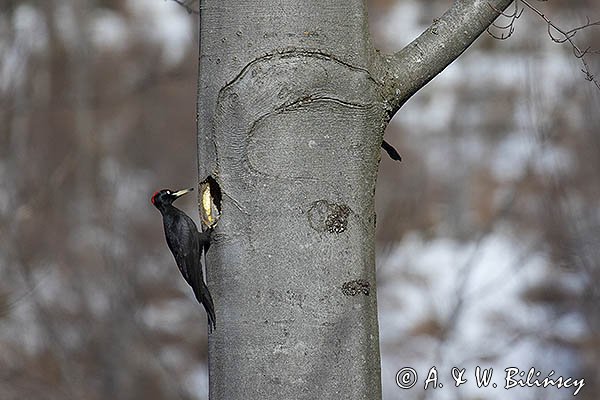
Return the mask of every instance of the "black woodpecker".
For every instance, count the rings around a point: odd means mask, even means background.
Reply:
[[[164,229],[167,243],[173,255],[180,271],[186,281],[192,288],[196,298],[205,308],[208,319],[209,333],[215,328],[216,321],[213,301],[204,280],[201,259],[202,251],[206,252],[210,246],[211,230],[200,233],[194,221],[185,213],[172,205],[175,200],[187,193],[192,192],[193,188],[175,191],[164,189],[154,193],[151,199],[152,204],[162,213]]]

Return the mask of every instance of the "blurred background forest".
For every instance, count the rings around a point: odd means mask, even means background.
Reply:
[[[195,122],[197,47],[196,16],[170,0],[0,0],[0,391],[0,399],[207,399],[206,317],[178,272],[165,244],[160,217],[148,200],[155,189],[196,185]],[[500,374],[505,367],[538,368],[544,377],[553,369],[557,375],[585,378],[586,385],[576,398],[597,400],[600,388],[600,91],[587,81],[569,47],[551,42],[544,22],[526,10],[510,40],[499,41],[486,34],[456,62],[407,103],[392,122],[385,136],[404,156],[400,165],[383,156],[377,191],[378,278],[384,399],[570,399],[574,389],[478,389],[474,384],[423,392],[421,385],[405,392],[395,385],[396,371],[410,365],[423,375],[433,364],[443,373],[451,367],[492,367]],[[375,45],[390,52],[410,42],[450,5],[448,0],[371,0],[368,6]],[[567,29],[600,18],[600,4],[594,0],[556,0],[536,4]],[[600,27],[576,35],[582,47],[600,48]],[[178,204],[191,215],[198,216],[192,196]],[[593,55],[591,68],[600,74],[599,55]]]

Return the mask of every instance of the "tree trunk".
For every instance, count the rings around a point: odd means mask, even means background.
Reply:
[[[325,3],[308,0],[208,0],[201,2],[200,62],[198,105],[198,145],[200,181],[212,174],[222,190],[222,213],[207,260],[207,279],[216,307],[217,326],[209,338],[210,398],[214,400],[258,399],[377,399],[381,397],[380,368],[374,258],[374,194],[382,137],[389,118],[412,93],[440,71],[483,31],[470,28],[460,32],[462,50],[453,56],[437,59],[437,65],[412,77],[405,62],[420,62],[409,50],[404,56],[381,57],[373,48],[369,39],[365,4],[360,0],[329,0]],[[465,1],[459,1],[439,20],[436,35],[453,40],[444,23]],[[473,16],[478,29],[483,16],[492,21],[498,14],[472,0],[481,10]],[[399,77],[415,79],[409,87],[399,81]]]

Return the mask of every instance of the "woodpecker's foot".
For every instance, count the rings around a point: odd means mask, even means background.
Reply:
[[[199,242],[201,249],[203,249],[205,254],[207,252],[210,247],[210,245],[212,241],[213,233],[213,229],[211,228],[206,231],[202,232],[199,232]]]

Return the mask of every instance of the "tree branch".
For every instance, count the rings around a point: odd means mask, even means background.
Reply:
[[[383,94],[390,117],[416,92],[444,69],[470,46],[494,21],[512,2],[512,0],[456,0],[450,8],[441,18],[434,20],[432,25],[415,40],[397,53],[382,57],[382,72]]]

